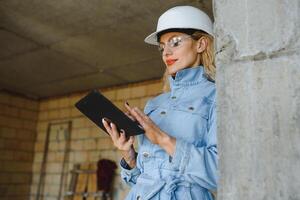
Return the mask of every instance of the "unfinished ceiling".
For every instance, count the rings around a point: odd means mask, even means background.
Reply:
[[[142,0],[34,0],[0,0],[0,90],[5,90],[35,98],[44,98],[66,94],[74,92],[137,82],[161,77],[164,69],[159,53],[154,46],[149,46],[143,42],[144,38],[156,29],[156,21],[160,14],[170,7],[177,5],[191,5],[201,8],[212,16],[212,4],[210,0],[197,1],[187,0],[166,0],[162,1],[156,0],[150,1]]]

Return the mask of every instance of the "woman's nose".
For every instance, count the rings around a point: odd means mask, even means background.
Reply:
[[[172,53],[172,52],[171,48],[166,45],[163,51],[163,56],[171,55]]]

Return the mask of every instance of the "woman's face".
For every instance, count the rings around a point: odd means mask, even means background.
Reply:
[[[196,41],[186,34],[178,32],[169,32],[164,34],[160,38],[160,42],[159,47],[161,51],[163,61],[167,67],[167,71],[169,75],[175,76],[177,72],[183,69],[190,67],[194,67],[200,65],[200,54],[203,50],[200,49],[201,44],[200,40]]]

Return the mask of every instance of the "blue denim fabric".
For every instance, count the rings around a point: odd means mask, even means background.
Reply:
[[[160,95],[148,101],[145,107],[144,111],[163,131],[176,138],[176,147],[173,157],[169,156],[160,146],[152,144],[145,135],[138,135],[139,147],[137,161],[137,165],[134,169],[128,170],[122,168],[121,175],[125,182],[132,186],[126,200],[134,200],[138,199],[147,200],[182,200],[209,200],[213,198],[209,190],[216,190],[217,184],[217,147],[216,124],[215,84],[206,78],[203,67],[187,68],[177,72],[175,79],[169,77],[171,91]]]

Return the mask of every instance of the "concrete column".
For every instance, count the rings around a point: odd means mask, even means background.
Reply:
[[[217,82],[218,108],[218,129],[220,177],[218,195],[218,200],[300,200],[300,194],[300,0],[215,0],[214,5],[216,44]]]

